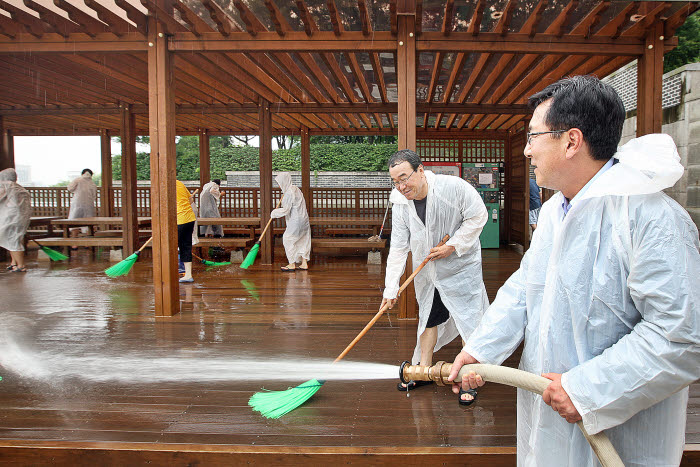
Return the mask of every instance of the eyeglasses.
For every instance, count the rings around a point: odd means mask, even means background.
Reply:
[[[415,168],[412,173],[402,179],[396,180],[398,181],[391,180],[391,182],[395,188],[397,188],[402,185],[405,185],[411,177],[416,171]]]
[[[527,144],[529,145],[533,144],[531,142],[534,137],[545,134],[560,134],[570,130],[551,130],[553,131],[532,132],[530,132],[526,134],[527,138]]]

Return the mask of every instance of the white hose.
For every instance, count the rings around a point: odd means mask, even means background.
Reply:
[[[548,379],[525,371],[507,367],[485,364],[468,364],[461,368],[455,381],[460,381],[465,374],[472,371],[479,375],[486,381],[513,386],[541,395],[552,381]],[[593,435],[588,434],[581,421],[576,423],[588,441],[603,467],[624,467],[624,464],[610,441],[603,431]]]

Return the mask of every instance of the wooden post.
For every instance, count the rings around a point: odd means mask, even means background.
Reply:
[[[15,167],[13,137],[9,129],[6,128],[4,118],[0,115],[0,170],[2,170]]]
[[[149,113],[149,129],[151,149],[151,209],[153,236],[153,276],[156,316],[171,316],[180,312],[177,261],[176,188],[175,112],[172,53],[168,52],[167,39],[163,33],[162,26],[153,19],[149,17],[149,42],[148,59]]]
[[[137,185],[136,162],[135,133],[135,117],[132,111],[130,104],[120,102],[122,157],[122,182],[121,215],[123,218],[123,255],[126,257],[138,249],[138,241],[139,237],[138,232],[137,210],[136,189]]]
[[[305,200],[308,214],[312,217],[312,202],[310,182],[310,140],[309,129],[306,127],[301,127],[301,190]]]
[[[398,22],[398,41],[397,62],[398,98],[398,149],[407,149],[416,150],[416,76],[415,9],[415,3],[410,11],[410,4],[404,12],[399,11]]]
[[[270,106],[268,101],[261,98],[259,105],[259,125],[260,129],[259,140],[260,178],[261,220],[261,231],[268,222],[273,205],[272,200],[272,151],[271,147],[272,129]],[[261,255],[261,264],[272,264],[273,256],[272,258],[274,234],[271,233],[263,238],[260,249]]]
[[[664,46],[663,35],[663,22],[656,22],[650,28],[645,40],[645,47],[644,54],[638,59],[637,80],[638,91],[637,96],[637,128],[636,133],[638,137],[648,134],[661,132],[662,126],[662,99],[663,63],[663,50]]]
[[[199,141],[199,161],[200,173],[199,171],[200,179],[200,192],[204,185],[210,181],[211,181],[210,156],[210,152],[209,135],[207,129],[201,129],[198,131]]]
[[[113,216],[114,210],[113,206],[114,204],[112,186],[113,188],[113,179],[111,153],[111,138],[109,130],[104,129],[100,130],[101,146],[101,177],[100,200],[100,216],[109,217]]]
[[[398,4],[397,70],[398,90],[398,150],[407,149],[416,150],[416,45],[415,41],[416,21],[416,6],[414,0],[401,0]],[[412,282],[398,300],[400,319],[416,319],[418,315],[414,286]],[[412,274],[412,255],[409,255],[404,273],[401,279],[401,284]]]

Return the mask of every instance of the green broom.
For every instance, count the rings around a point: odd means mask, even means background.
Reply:
[[[199,257],[193,253],[192,256],[197,259],[203,264],[207,266],[222,266],[229,265],[232,263],[230,262],[215,262],[203,259]]]
[[[266,391],[255,393],[249,400],[249,404],[254,410],[260,412],[265,418],[279,418],[289,412],[300,406],[314,395],[326,381],[314,379],[297,386],[283,391]],[[389,307],[388,302],[379,311],[368,323],[365,327],[333,362],[336,363],[346,356],[355,345],[369,330]],[[401,286],[397,294],[397,297],[401,294],[425,265],[430,261],[427,257],[412,273]],[[449,240],[450,236],[447,234],[437,246],[442,246]]]
[[[55,250],[49,248],[40,244],[35,240],[31,240],[37,244],[46,255],[53,261],[62,261],[67,259],[69,257]]]
[[[153,238],[154,237],[150,237],[148,241],[137,251],[132,254],[120,262],[109,268],[104,271],[110,277],[117,277],[125,275],[129,273],[134,264],[138,259],[141,252],[149,245]]]
[[[241,263],[240,268],[246,269],[253,264],[257,256],[258,252],[260,248],[261,241],[270,226],[273,219],[270,218],[265,228],[261,234],[258,240],[247,255],[243,262]],[[276,209],[280,206],[282,201],[281,197],[277,204]]]

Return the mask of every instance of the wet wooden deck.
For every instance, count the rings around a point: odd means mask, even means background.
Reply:
[[[219,382],[133,382],[38,381],[0,367],[0,464],[9,465],[228,465],[242,463],[262,465],[318,465],[332,462],[412,465],[453,462],[463,465],[513,465],[515,461],[515,389],[490,384],[481,389],[477,405],[467,408],[457,406],[456,397],[447,388],[423,387],[408,396],[395,390],[397,380],[329,381],[307,404],[278,420],[266,420],[247,407],[248,398],[262,386],[283,390],[288,384],[235,380]],[[67,263],[39,264],[30,260],[28,274],[0,274],[1,339],[13,341],[29,352],[61,354],[139,352],[146,356],[191,351],[229,355],[255,355],[262,359],[303,358],[335,358],[379,308],[384,266],[365,265],[363,257],[315,257],[309,272],[281,273],[278,265],[268,267],[256,265],[246,272],[235,266],[206,269],[195,264],[195,284],[181,286],[182,313],[172,318],[153,318],[150,257],[141,259],[129,276],[112,280],[101,273],[110,263],[94,260],[82,250]],[[382,318],[349,355],[348,359],[397,365],[411,356],[416,337],[415,321],[398,321],[395,311]],[[517,265],[521,257],[508,250],[484,251],[484,276],[490,298]],[[700,389],[697,384],[691,389],[685,466],[700,460]],[[450,361],[460,349],[457,341],[439,352],[436,358]]]

